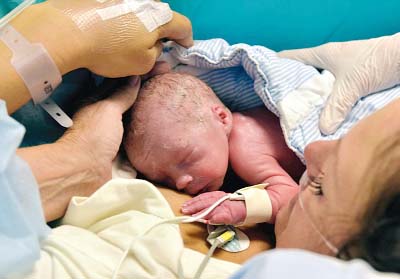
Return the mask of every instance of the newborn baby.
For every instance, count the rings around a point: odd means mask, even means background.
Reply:
[[[290,200],[298,191],[298,186],[290,175],[298,177],[304,168],[300,161],[286,145],[277,118],[265,108],[259,108],[240,113],[231,113],[222,103],[211,89],[199,79],[191,75],[175,73],[167,73],[154,77],[145,83],[131,111],[131,120],[128,127],[124,142],[127,155],[133,166],[151,180],[165,184],[191,194],[203,193],[182,205],[182,213],[187,214],[196,214],[209,206],[226,193],[217,190],[222,186],[229,162],[237,174],[250,185],[265,183],[269,185],[264,189],[253,188],[245,195],[245,201],[225,201],[206,217],[206,222],[213,224],[238,224],[260,222],[274,222],[278,210]]]

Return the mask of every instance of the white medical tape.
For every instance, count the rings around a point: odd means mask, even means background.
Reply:
[[[0,30],[0,39],[12,52],[11,64],[24,82],[30,93],[34,103],[39,104],[61,125],[65,127],[69,127],[72,126],[72,121],[53,101],[48,99],[49,97],[62,81],[62,76],[57,66],[43,45],[38,43],[32,43],[27,40],[16,30],[10,25],[6,26]],[[47,105],[41,103],[46,100],[48,100]]]
[[[96,11],[100,18],[105,21],[131,13],[134,13],[144,25],[149,32],[153,31],[160,26],[165,24],[172,20],[173,15],[172,11],[167,3],[156,2],[152,0],[125,0],[124,3],[119,4],[104,8],[98,9]]]
[[[259,184],[249,187],[243,188],[235,192],[243,195],[245,200],[247,215],[246,213],[246,218],[240,226],[258,223],[266,222],[270,220],[272,215],[272,204],[268,194],[265,188],[269,184]]]

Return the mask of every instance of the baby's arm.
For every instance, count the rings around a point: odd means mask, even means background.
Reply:
[[[282,206],[288,203],[299,190],[298,186],[288,173],[288,172],[297,177],[303,171],[304,167],[294,153],[287,147],[280,127],[278,118],[264,108],[258,108],[242,113],[234,113],[233,129],[230,138],[230,160],[233,170],[244,180],[250,185],[264,183],[268,183],[266,190],[270,203],[270,211],[264,216],[269,216],[265,221],[273,223],[277,213]]]
[[[298,186],[288,173],[298,177],[305,168],[292,151],[286,146],[280,126],[278,118],[264,108],[258,108],[242,113],[234,113],[233,131],[230,136],[230,162],[236,173],[250,185],[265,183],[269,184],[265,192],[253,188],[246,196],[247,202],[251,203],[252,210],[261,211],[260,217],[263,221],[273,223],[277,213],[282,206],[289,202],[292,197],[298,192]],[[255,216],[246,216],[249,209],[243,201],[231,201],[227,200],[211,212],[205,219],[211,223],[239,224],[251,220],[245,218]],[[182,207],[183,214],[196,214],[206,209],[226,193],[218,191],[201,194],[185,203]]]

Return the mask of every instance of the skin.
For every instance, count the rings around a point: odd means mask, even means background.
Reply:
[[[189,194],[196,194],[200,192],[217,190],[222,186],[224,177],[228,166],[228,137],[231,127],[231,119],[230,112],[219,105],[215,105],[210,110],[211,116],[215,121],[207,121],[206,126],[194,129],[189,132],[177,124],[170,123],[168,131],[164,129],[155,129],[154,134],[149,141],[146,142],[144,148],[145,152],[132,155],[128,145],[127,153],[133,165],[142,173],[151,180],[164,183],[179,190],[182,190]],[[165,122],[160,123],[161,126],[166,126]]]
[[[278,213],[275,229],[277,240],[277,247],[286,248],[300,248],[326,254],[333,254],[316,231],[318,230],[335,246],[339,248],[354,235],[359,233],[374,192],[387,191],[383,188],[376,188],[377,184],[365,183],[368,174],[375,171],[377,164],[373,164],[378,159],[383,165],[386,157],[376,158],[376,151],[391,139],[400,139],[400,124],[392,119],[397,118],[400,107],[400,100],[396,100],[379,111],[361,121],[355,126],[341,140],[317,142],[308,145],[305,151],[305,157],[307,164],[307,174],[308,178],[300,194],[304,204],[305,211],[300,206],[298,197],[293,198],[291,202]],[[322,177],[322,196],[317,194],[309,184],[318,176]],[[393,155],[398,153],[400,149],[398,141],[390,151]],[[399,169],[398,160],[394,160],[395,164],[390,166],[391,169]],[[383,175],[387,172],[379,171]],[[311,223],[315,223],[315,229]]]
[[[229,155],[232,168],[240,177],[250,185],[265,183],[269,185],[266,189],[272,205],[272,211],[271,218],[265,221],[273,223],[276,215],[280,208],[289,202],[291,198],[297,194],[299,188],[297,184],[291,176],[295,177],[299,176],[304,167],[297,157],[287,146],[280,128],[278,118],[263,107],[254,109],[241,113],[233,113],[233,128],[229,138]],[[243,202],[239,201],[229,201],[224,202],[207,216],[206,220],[211,223],[239,224],[245,220],[246,216],[246,208]],[[196,214],[209,207],[227,193],[220,191],[215,192],[204,193],[196,197],[182,205],[182,212],[186,214]]]
[[[38,183],[44,214],[47,221],[55,220],[63,216],[71,198],[75,196],[89,196],[110,179],[112,171],[112,162],[117,154],[122,140],[123,132],[122,114],[132,105],[136,98],[140,85],[140,79],[133,78],[129,87],[124,90],[117,91],[113,95],[106,99],[87,106],[78,111],[73,117],[74,125],[55,143],[20,149],[16,153],[28,163]]]
[[[201,122],[196,121],[196,116],[186,121],[171,117],[171,111],[166,106],[158,105],[158,99],[145,99],[141,103],[135,119],[142,119],[137,126],[138,131],[136,137],[134,132],[130,133],[125,145],[128,157],[135,168],[151,180],[167,185],[190,194],[204,193],[182,205],[183,214],[196,214],[207,208],[226,193],[218,190],[222,186],[228,163],[228,158],[235,172],[245,180],[250,185],[262,183],[270,184],[267,190],[272,204],[272,217],[265,221],[274,222],[277,211],[298,191],[298,186],[286,171],[287,168],[293,176],[299,175],[298,169],[302,169],[302,164],[286,145],[280,128],[278,119],[264,108],[255,109],[247,112],[231,114],[222,104],[216,104],[211,98],[202,109],[204,113],[211,112],[210,116],[204,117]],[[226,200],[205,218],[207,222],[214,223],[237,224],[243,222],[246,217],[246,207],[244,201],[232,201]],[[188,78],[192,79],[192,85],[202,91],[200,81],[187,76],[172,73],[166,75],[164,81],[171,79],[181,81],[184,85]],[[159,86],[160,93],[166,90],[162,87],[163,77],[159,76],[151,86]],[[168,90],[188,90],[175,85],[176,87],[169,87]],[[146,129],[145,138],[140,138],[141,129]],[[185,108],[180,111],[174,110],[174,113],[186,114]],[[157,109],[157,117],[145,117],[153,114]],[[143,94],[151,94],[146,87]],[[147,124],[141,128],[142,122]]]
[[[173,19],[165,25],[161,26],[152,32],[148,32],[144,25],[139,22],[138,18],[133,15],[128,19],[121,20],[118,18],[111,21],[96,22],[95,27],[86,32],[82,32],[74,21],[72,15],[80,14],[82,6],[100,8],[104,5],[91,0],[57,1],[50,0],[43,3],[30,6],[9,23],[30,42],[42,44],[54,61],[62,75],[79,68],[87,68],[100,75],[108,77],[123,77],[144,74],[151,70],[162,49],[160,39],[167,39],[173,40],[186,47],[193,45],[191,23],[187,18],[177,13],[173,13]],[[0,98],[7,102],[8,113],[12,113],[31,99],[30,93],[10,62],[13,54],[4,43],[0,42]],[[107,45],[107,52],[102,51]]]
[[[33,43],[40,43],[48,52],[62,75],[79,68],[87,68],[96,73],[109,77],[122,77],[150,72],[161,51],[160,39],[170,39],[188,48],[193,44],[191,24],[187,18],[175,12],[171,21],[149,33],[142,24],[138,24],[138,18],[131,18],[128,25],[122,27],[133,36],[135,40],[119,40],[123,32],[117,32],[108,25],[100,27],[89,35],[81,31],[71,17],[56,6],[62,1],[47,1],[40,4],[32,5],[15,18],[10,23],[24,38]],[[69,129],[61,139],[54,143],[28,148],[19,149],[17,152],[30,166],[39,186],[46,221],[57,219],[63,215],[72,196],[88,196],[111,178],[111,163],[118,151],[121,144],[123,134],[122,115],[133,103],[136,98],[138,87],[132,86],[131,90],[125,90],[123,95],[120,91],[109,98],[86,107],[74,116],[74,126]],[[4,43],[0,43],[0,99],[6,101],[8,112],[12,113],[32,99],[26,86],[11,64],[12,53]],[[79,5],[101,5],[90,0],[68,1],[68,10],[73,14],[79,10]],[[108,48],[107,55],[98,50],[106,44]],[[121,22],[115,19],[112,26],[120,28]],[[109,41],[120,41],[110,47]]]
[[[272,249],[274,244],[272,239],[273,231],[272,226],[265,224],[254,224],[256,225],[243,227],[239,228],[250,238],[250,245],[248,249],[237,253],[228,252],[218,248],[213,255],[215,258],[241,264],[252,257],[266,250]],[[210,247],[205,240],[208,235],[206,226],[198,223],[179,224],[182,237],[186,248],[190,248],[205,254],[207,253]],[[170,205],[172,209],[177,216],[181,215],[180,210],[182,203],[191,199],[190,195],[171,189],[159,186],[159,189]]]
[[[108,98],[82,108],[74,117],[74,126],[56,143],[43,145],[38,147],[20,149],[17,154],[28,162],[39,184],[44,212],[47,222],[62,217],[72,196],[89,196],[111,178],[111,165],[121,143],[122,135],[122,114],[133,104],[140,85],[135,83],[135,78],[127,89],[118,91]],[[273,245],[272,234],[272,228],[259,225],[250,227],[242,228],[251,240],[250,247],[246,250],[239,253],[230,253],[219,249],[213,254],[216,258],[241,264],[255,255],[267,249],[271,249]],[[209,246],[205,240],[208,233],[204,225],[196,224],[181,224],[180,228],[185,247],[190,248],[205,254],[209,251]],[[160,187],[160,191],[169,203],[175,214],[179,215],[180,206],[185,201],[191,198],[189,195],[166,188]]]

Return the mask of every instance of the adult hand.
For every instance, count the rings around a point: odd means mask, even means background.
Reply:
[[[237,201],[225,200],[206,216],[202,219],[205,219],[207,223],[212,224],[240,224],[245,220],[246,216],[246,207],[244,201]],[[218,200],[228,194],[222,191],[212,191],[214,192],[203,193],[184,203],[181,210],[183,214],[192,215],[198,214],[205,210],[215,203]]]
[[[17,153],[28,163],[38,183],[44,212],[47,222],[63,216],[72,196],[89,196],[112,177],[112,162],[120,147],[123,135],[122,114],[131,107],[137,96],[140,85],[140,78],[133,78],[128,86],[115,93],[107,99],[88,105],[77,112],[74,116],[74,124],[59,140],[54,143],[19,149]]]
[[[278,54],[280,57],[294,59],[321,69],[327,69],[335,75],[336,79],[333,90],[320,117],[320,129],[325,134],[330,134],[336,131],[337,129],[344,120],[354,104],[362,97],[394,86],[400,83],[400,32],[395,35],[366,40],[362,40],[338,43],[330,43],[313,48],[283,51]]]
[[[9,23],[29,42],[42,44],[54,61],[62,75],[79,68],[88,68],[93,72],[106,77],[121,77],[144,74],[150,71],[161,52],[162,45],[160,41],[164,39],[172,40],[188,48],[193,44],[191,23],[187,18],[170,10],[167,4],[154,1],[116,0],[49,0],[39,4],[32,5]],[[31,96],[24,83],[10,63],[12,52],[0,42],[0,98],[6,101],[9,113],[12,113],[30,100]],[[143,22],[146,17],[154,25],[150,28],[145,26]]]
[[[100,75],[108,77],[119,77],[143,74],[150,71],[162,50],[161,39],[173,40],[186,47],[193,45],[191,23],[187,18],[170,10],[168,4],[155,1],[134,1],[110,0],[106,1],[84,0],[49,0],[45,5],[52,6],[52,17],[57,17],[71,27],[69,39],[75,41],[83,50],[81,54],[76,57],[78,63],[77,67],[87,68]]]
[[[134,76],[127,87],[121,89],[108,98],[89,105],[84,107],[73,116],[74,124],[58,141],[58,143],[67,146],[72,154],[80,154],[81,162],[90,162],[96,178],[95,187],[99,187],[111,178],[112,168],[112,162],[116,156],[122,141],[123,135],[123,128],[122,117],[123,113],[131,107],[136,99],[140,86],[140,77]]]
[[[141,76],[142,81],[146,81],[154,76],[164,74],[169,72],[172,70],[170,65],[167,62],[163,61],[158,61],[154,66],[151,71],[146,74]]]

